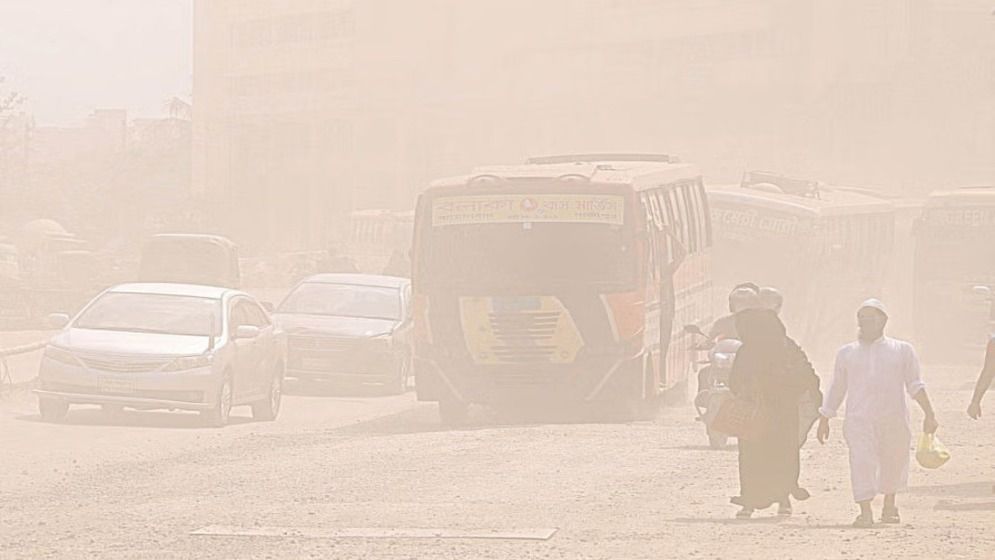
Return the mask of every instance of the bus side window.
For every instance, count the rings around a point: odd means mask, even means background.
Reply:
[[[690,234],[690,228],[688,222],[688,215],[687,206],[684,197],[684,191],[681,185],[677,185],[671,192],[675,202],[675,214],[677,219],[676,228],[681,241],[689,251],[694,251]]]
[[[698,226],[700,251],[712,245],[710,216],[708,211],[707,200],[702,180],[699,178],[692,187],[692,191]]]
[[[685,223],[687,224],[688,244],[689,252],[696,253],[700,251],[700,246],[698,218],[695,204],[694,204],[692,192],[693,183],[682,183],[679,189],[679,196],[684,207],[685,215]]]
[[[659,280],[659,270],[657,254],[657,229],[653,214],[651,197],[645,192],[640,195],[640,202],[644,212],[645,218],[645,231],[647,247],[647,256],[651,279],[655,282]]]

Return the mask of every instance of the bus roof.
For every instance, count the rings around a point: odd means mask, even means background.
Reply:
[[[809,197],[752,188],[745,188],[738,184],[730,185],[709,186],[707,190],[709,201],[714,205],[725,203],[758,207],[812,218],[841,215],[884,213],[892,211],[895,207],[892,202],[882,198],[849,190],[835,190],[830,187],[821,189],[819,198]]]
[[[554,156],[530,159],[530,163],[518,165],[484,166],[476,168],[470,174],[437,180],[431,183],[431,189],[557,180],[567,184],[585,183],[624,186],[630,186],[638,190],[682,180],[692,180],[700,177],[700,173],[694,165],[676,162],[676,158],[668,156],[643,156],[628,154],[596,154],[591,156]]]
[[[930,194],[926,201],[925,206],[928,208],[932,207],[969,206],[990,206],[995,205],[995,186],[978,186],[976,187],[964,187],[956,189],[937,191]]]

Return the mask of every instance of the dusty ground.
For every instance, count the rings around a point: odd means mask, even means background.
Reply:
[[[66,425],[39,423],[31,395],[20,393],[0,404],[0,558],[19,558],[661,558],[995,558],[995,412],[976,424],[965,416],[971,370],[929,369],[927,373],[943,426],[940,433],[955,458],[936,472],[913,467],[910,492],[900,499],[905,525],[860,531],[847,528],[855,512],[850,501],[845,452],[838,423],[828,446],[810,441],[803,451],[803,481],[814,495],[789,519],[777,519],[769,512],[750,522],[732,520],[735,509],[726,500],[737,491],[735,451],[711,451],[689,408],[668,408],[657,421],[633,424],[495,423],[486,412],[477,412],[473,427],[455,431],[440,429],[433,405],[417,405],[412,397],[288,397],[282,417],[275,423],[240,422],[223,430],[198,429],[193,416],[132,412],[111,422],[95,409],[73,411]],[[190,536],[192,530],[214,524],[315,529],[372,528],[426,528],[462,530],[556,527],[558,531],[549,541],[384,538],[340,539]],[[995,395],[990,395],[989,408],[995,411]]]

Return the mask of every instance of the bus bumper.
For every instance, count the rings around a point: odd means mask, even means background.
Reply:
[[[434,360],[416,357],[414,362],[417,396],[420,401],[454,400],[465,403],[498,404],[525,400],[571,402],[613,401],[646,397],[647,381],[643,354],[633,356],[565,366],[473,366],[464,368],[442,367]]]

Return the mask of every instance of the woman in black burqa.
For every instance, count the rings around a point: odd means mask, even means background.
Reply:
[[[799,408],[806,393],[819,391],[819,379],[803,350],[786,335],[785,327],[773,310],[751,309],[736,314],[736,327],[743,344],[737,353],[730,376],[730,388],[735,395],[749,399],[759,399],[765,414],[765,429],[758,439],[739,441],[740,495],[730,500],[743,508],[736,516],[748,519],[755,510],[779,504],[778,514],[791,515],[791,497],[801,500],[809,498],[808,492],[799,486],[801,433]]]

